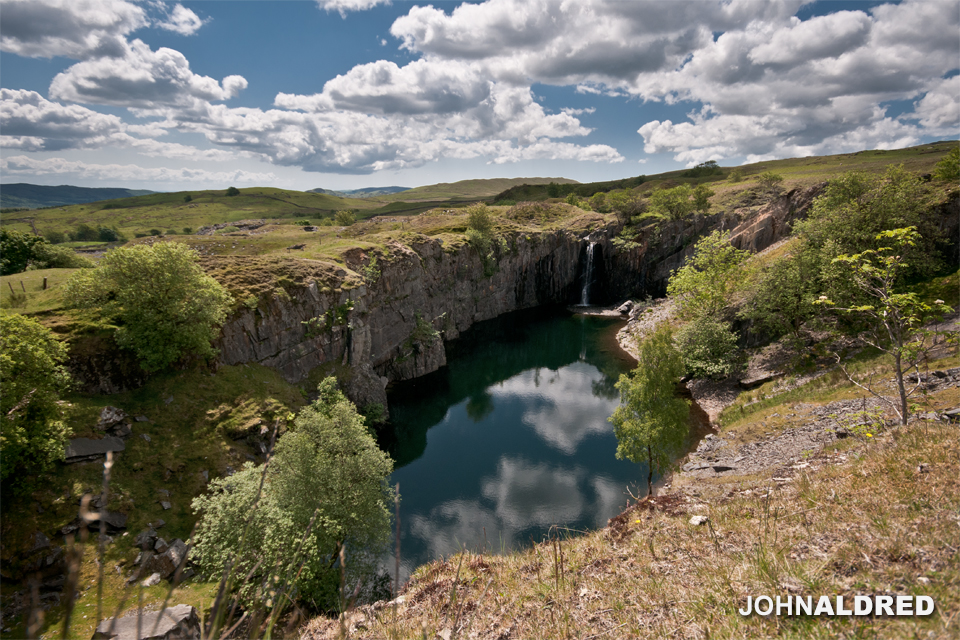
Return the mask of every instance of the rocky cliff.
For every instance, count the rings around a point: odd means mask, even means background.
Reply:
[[[620,230],[614,223],[588,234],[582,231],[565,230],[515,235],[502,240],[486,263],[471,245],[444,246],[442,240],[418,235],[405,244],[393,241],[378,258],[379,276],[351,280],[346,271],[336,286],[325,286],[316,281],[306,281],[291,289],[265,296],[255,309],[244,309],[225,325],[218,345],[221,363],[229,365],[256,362],[277,369],[291,382],[303,380],[315,368],[328,362],[350,365],[356,374],[346,392],[359,404],[378,402],[386,406],[385,386],[389,381],[414,378],[436,370],[446,363],[444,341],[456,338],[475,323],[513,311],[546,305],[578,302],[583,284],[583,255],[592,241],[600,248],[596,255],[598,274],[623,272],[609,239]],[[633,283],[625,279],[621,285],[607,283],[602,287],[604,295],[629,293]],[[357,271],[370,257],[357,250],[347,257]]]

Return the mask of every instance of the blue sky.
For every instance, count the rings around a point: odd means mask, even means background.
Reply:
[[[487,177],[562,176],[586,182],[657,173],[713,159],[726,166],[767,159],[908,146],[960,135],[960,1],[826,2],[743,0],[707,1],[499,0],[421,3],[377,0],[207,0],[202,2],[151,0],[0,0],[0,181],[174,190],[263,185],[297,189],[419,185]]]

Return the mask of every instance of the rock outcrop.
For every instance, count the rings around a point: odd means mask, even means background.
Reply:
[[[177,605],[158,612],[144,612],[139,613],[135,610],[124,617],[107,619],[99,624],[92,638],[94,640],[199,640],[201,636],[200,618],[196,609],[189,605]]]

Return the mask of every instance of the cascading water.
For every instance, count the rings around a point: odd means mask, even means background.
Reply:
[[[589,306],[590,289],[593,278],[594,260],[594,253],[597,242],[590,242],[587,248],[584,284],[581,293],[580,306]]]

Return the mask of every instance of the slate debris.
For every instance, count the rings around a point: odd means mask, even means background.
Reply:
[[[65,451],[65,462],[72,463],[93,460],[103,457],[108,452],[120,452],[125,450],[125,444],[121,438],[113,436],[108,436],[101,439],[78,438],[70,440]]]
[[[91,640],[199,640],[201,633],[200,619],[196,609],[192,606],[183,604],[167,608],[161,612],[140,612],[139,623],[137,609],[122,618],[114,618],[103,620],[98,626]],[[141,635],[137,636],[138,627]]]

